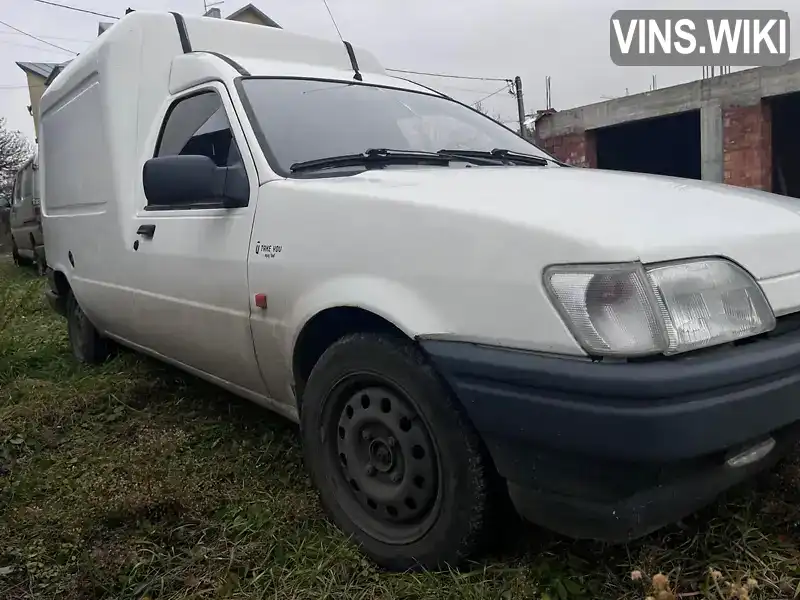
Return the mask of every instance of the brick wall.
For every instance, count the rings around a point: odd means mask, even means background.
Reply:
[[[723,162],[723,181],[727,184],[758,189],[772,192],[773,177],[772,142],[772,113],[769,101],[762,99],[759,103],[747,105],[730,105],[722,107],[722,156],[718,158]],[[537,144],[563,161],[571,165],[597,168],[597,161],[595,136],[593,131],[574,131],[569,133],[543,138],[534,131],[534,139]]]
[[[568,164],[576,166],[596,168],[597,164],[595,135],[590,131],[565,134],[539,140],[539,145],[560,160]]]
[[[772,191],[772,155],[771,114],[770,105],[762,100],[759,104],[751,106],[734,106],[723,108],[723,142],[724,182],[728,184],[759,189],[767,191]]]

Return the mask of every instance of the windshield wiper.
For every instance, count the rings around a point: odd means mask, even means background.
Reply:
[[[298,162],[291,165],[290,172],[294,173],[321,169],[354,166],[364,166],[368,168],[376,167],[380,168],[389,164],[422,164],[438,166],[448,166],[452,159],[439,153],[419,151],[409,151],[375,148],[371,148],[362,153],[334,156],[311,160]]]
[[[439,155],[446,156],[473,158],[495,159],[502,162],[507,162],[537,166],[545,166],[550,162],[558,162],[544,157],[517,152],[506,149],[496,148],[490,151],[467,150],[455,149],[443,149],[438,152]]]

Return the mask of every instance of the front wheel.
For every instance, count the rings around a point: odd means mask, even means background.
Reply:
[[[487,513],[488,480],[486,463],[479,439],[432,368],[411,342],[369,334],[356,334],[337,341],[324,353],[310,375],[303,397],[301,424],[306,462],[327,514],[378,564],[393,571],[420,568],[435,569],[455,567],[479,548]]]

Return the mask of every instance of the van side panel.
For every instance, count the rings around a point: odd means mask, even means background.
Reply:
[[[43,137],[60,140],[58,144],[48,147],[46,179],[45,185],[50,191],[47,200],[47,212],[49,216],[81,214],[88,210],[94,212],[104,211],[108,201],[114,197],[114,184],[111,170],[106,168],[111,154],[104,125],[103,94],[98,73],[94,72],[42,118]],[[91,177],[75,176],[84,172],[87,165],[98,165],[91,169]]]
[[[124,252],[119,208],[125,197],[131,195],[130,157],[135,155],[137,97],[140,83],[131,73],[138,73],[142,33],[139,28],[123,26],[104,33],[114,42],[94,45],[68,65],[46,91],[42,101],[41,140],[42,211],[49,266],[65,274],[75,295],[88,316],[101,331],[116,329],[119,315],[130,313],[127,296],[120,287],[120,255]]]
[[[66,66],[46,90],[41,103],[42,123],[43,219],[50,267],[65,274],[83,309],[98,329],[125,339],[135,339],[137,325],[134,321],[129,269],[136,266],[134,216],[141,207],[143,162],[152,155],[152,146],[167,99],[171,62],[182,50],[175,19],[169,14],[136,11],[112,26],[85,51]]]

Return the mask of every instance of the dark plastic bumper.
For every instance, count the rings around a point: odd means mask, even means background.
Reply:
[[[633,539],[678,519],[713,501],[724,490],[775,463],[800,437],[800,329],[781,336],[744,345],[648,362],[597,362],[457,342],[420,340],[422,346],[461,402],[484,441],[499,472],[508,482],[510,495],[520,513],[535,522],[574,537],[619,541]],[[763,458],[745,466],[732,467],[725,462],[737,453],[766,440],[774,440],[776,446]]]

